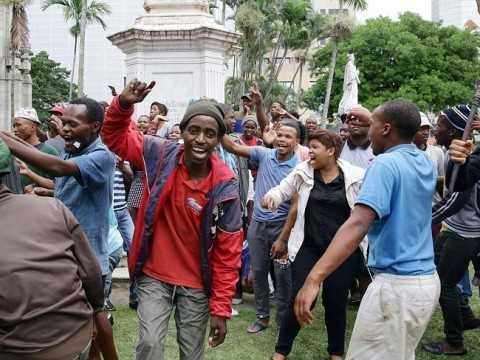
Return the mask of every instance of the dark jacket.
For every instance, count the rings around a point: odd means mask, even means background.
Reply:
[[[63,349],[63,351],[72,352],[83,350],[90,340],[93,312],[103,308],[104,297],[101,273],[97,259],[77,221],[69,210],[59,200],[28,195],[14,195],[4,186],[0,184],[0,290],[0,359],[65,359],[66,355],[60,356],[63,346],[75,338],[78,348]],[[49,351],[49,355],[33,357],[45,351]],[[79,333],[84,333],[83,339],[77,339]]]
[[[106,145],[123,159],[128,160],[136,168],[145,171],[145,188],[141,205],[137,215],[134,238],[129,255],[129,269],[133,280],[141,274],[153,237],[154,221],[159,214],[165,199],[169,196],[174,185],[175,174],[178,168],[178,162],[183,152],[183,146],[154,136],[143,136],[132,125],[133,108],[126,110],[121,108],[116,97],[108,109],[102,131],[102,137]],[[200,269],[205,291],[210,298],[210,314],[227,318],[231,316],[231,300],[235,292],[243,240],[238,182],[230,169],[213,154],[210,158],[213,182],[213,186],[208,195],[209,201],[203,210],[200,234],[201,252]]]

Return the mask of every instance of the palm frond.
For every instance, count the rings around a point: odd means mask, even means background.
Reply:
[[[368,1],[366,0],[342,0],[343,4],[349,6],[350,6],[355,10],[366,10],[368,6]]]

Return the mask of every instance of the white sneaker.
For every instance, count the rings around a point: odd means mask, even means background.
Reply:
[[[232,316],[238,316],[239,314],[239,313],[236,309],[232,308]]]
[[[233,298],[232,303],[234,305],[239,305],[243,303],[243,299],[241,298]]]

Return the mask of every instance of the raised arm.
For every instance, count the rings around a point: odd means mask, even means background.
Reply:
[[[80,176],[80,171],[76,163],[71,160],[63,160],[55,156],[44,153],[32,146],[6,132],[0,132],[0,138],[5,141],[5,142],[15,156],[31,165],[41,169],[56,177],[69,176]]]
[[[253,149],[252,147],[237,143],[228,135],[224,135],[222,139],[222,145],[225,150],[229,152],[238,156],[249,158],[252,150]]]
[[[107,147],[123,159],[128,160],[136,169],[144,170],[143,155],[143,135],[134,128],[133,124],[132,115],[134,111],[134,104],[142,102],[155,86],[155,82],[152,82],[148,85],[135,79],[130,82],[120,95],[114,98],[105,116],[105,120],[102,129],[102,138]]]
[[[260,92],[256,83],[255,82],[250,90],[250,95],[255,105],[256,114],[257,120],[259,124],[261,135],[264,131],[268,124],[268,119],[266,114],[264,110],[264,106],[262,94]]]

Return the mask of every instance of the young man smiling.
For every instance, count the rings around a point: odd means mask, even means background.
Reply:
[[[76,217],[87,237],[98,259],[103,275],[107,274],[109,270],[107,243],[109,227],[109,210],[112,202],[113,178],[115,159],[113,155],[105,146],[99,138],[99,133],[104,117],[104,112],[99,103],[92,99],[86,98],[81,98],[71,102],[66,108],[62,117],[63,127],[63,137],[65,141],[65,152],[61,158],[44,153],[35,148],[12,137],[7,133],[0,133],[0,137],[4,140],[16,156],[29,164],[38,168],[55,177],[55,197],[62,201]]]
[[[319,292],[320,286],[330,274],[342,264],[356,249],[367,232],[369,241],[369,267],[375,275],[363,298],[357,316],[346,360],[396,360],[415,359],[415,350],[431,318],[440,294],[440,282],[435,270],[431,223],[431,206],[436,183],[436,172],[430,159],[411,143],[420,126],[420,116],[417,106],[405,100],[392,100],[380,106],[371,114],[364,108],[353,109],[350,114],[363,122],[371,122],[369,136],[372,142],[373,153],[378,156],[367,170],[359,197],[350,217],[338,231],[323,256],[315,265],[296,298],[295,312],[300,324],[311,324],[313,320],[311,307]]]
[[[253,217],[248,232],[248,240],[254,275],[254,287],[257,319],[248,329],[248,333],[256,333],[266,329],[269,325],[270,310],[269,303],[269,290],[268,277],[271,261],[270,251],[273,244],[281,232],[289,212],[289,203],[282,204],[274,214],[262,208],[261,201],[264,195],[272,188],[278,185],[293,169],[299,161],[295,151],[298,144],[299,128],[295,121],[283,120],[278,128],[274,150],[259,146],[249,146],[236,143],[227,137],[223,137],[223,145],[225,149],[239,156],[249,158],[252,167],[257,170]],[[277,321],[278,323],[282,312],[286,311],[290,294],[291,282],[289,269],[283,269],[275,263],[278,308],[277,313]]]
[[[204,358],[205,336],[209,314],[210,318],[209,345],[214,347],[223,343],[227,332],[226,321],[232,314],[231,304],[237,280],[242,246],[241,211],[238,182],[233,173],[214,153],[220,139],[226,132],[223,110],[217,103],[204,100],[191,104],[187,109],[180,126],[184,145],[152,136],[146,136],[136,131],[131,118],[134,104],[143,101],[155,84],[148,85],[133,79],[119,97],[114,98],[107,112],[102,134],[107,145],[122,158],[128,160],[135,168],[145,171],[145,187],[142,203],[137,215],[135,233],[129,259],[129,268],[133,281],[137,281],[139,297],[138,315],[140,331],[136,355],[138,360],[164,359],[164,345],[170,316],[174,308],[177,328],[177,339],[180,349],[180,360],[199,360]]]

